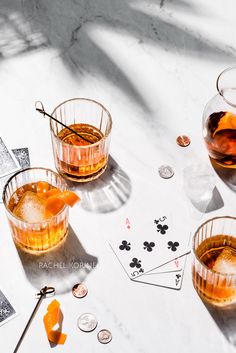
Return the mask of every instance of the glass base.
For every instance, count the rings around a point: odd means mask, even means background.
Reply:
[[[224,169],[236,169],[236,164],[227,164],[223,163],[220,161],[214,158],[209,155],[210,160],[213,166],[213,167],[217,168],[218,167],[222,167]]]
[[[68,235],[68,228],[66,232],[63,236],[56,244],[46,249],[41,250],[33,249],[22,244],[18,242],[13,238],[13,240],[15,244],[16,247],[25,252],[28,253],[35,255],[41,255],[49,252],[56,249],[57,248],[62,245],[65,241]]]
[[[200,291],[198,287],[195,284],[193,280],[193,286],[196,291],[198,295],[201,299],[202,301],[207,303],[213,306],[222,307],[230,306],[231,305],[236,303],[236,299],[235,296],[232,297],[228,299],[221,299],[223,298],[218,299],[218,300],[214,298],[214,299],[208,296],[202,291]]]
[[[96,179],[102,175],[105,171],[107,167],[107,165],[106,163],[100,170],[93,174],[90,174],[86,176],[77,176],[72,174],[66,173],[62,170],[58,169],[57,170],[60,175],[66,179],[67,179],[74,182],[83,183],[95,180]]]

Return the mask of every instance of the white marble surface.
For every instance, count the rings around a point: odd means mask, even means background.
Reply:
[[[0,62],[1,134],[7,135],[8,141],[12,148],[29,146],[32,166],[45,166],[54,168],[48,124],[34,111],[34,102],[41,99],[49,112],[61,101],[74,97],[90,97],[104,103],[111,112],[114,122],[111,150],[113,161],[107,173],[93,185],[85,185],[78,188],[83,198],[82,204],[72,210],[70,220],[74,233],[63,251],[45,260],[65,264],[65,268],[47,272],[39,269],[38,261],[18,253],[12,241],[3,208],[0,204],[1,219],[0,226],[0,288],[7,288],[12,294],[21,311],[18,317],[0,328],[0,351],[6,353],[12,353],[15,345],[35,303],[34,295],[37,289],[48,280],[57,286],[64,317],[63,329],[69,336],[65,346],[50,347],[44,331],[42,318],[50,299],[44,301],[21,347],[19,352],[104,352],[121,353],[187,352],[228,353],[234,352],[236,343],[235,319],[229,319],[216,312],[211,315],[196,294],[191,284],[191,262],[189,257],[181,291],[133,283],[128,279],[108,246],[108,240],[116,235],[116,228],[111,231],[113,217],[121,208],[132,207],[141,192],[146,191],[150,198],[150,204],[140,205],[137,219],[151,207],[159,207],[158,190],[165,191],[167,196],[162,202],[167,206],[171,195],[179,198],[179,203],[188,203],[191,211],[192,231],[203,217],[208,218],[216,214],[234,214],[235,194],[217,176],[215,181],[225,206],[204,215],[193,207],[183,193],[183,169],[194,163],[209,163],[207,153],[202,138],[201,118],[204,105],[216,93],[215,82],[218,73],[235,62],[236,48],[235,1],[171,0],[132,0],[51,0],[2,0],[0,11]],[[114,337],[112,342],[105,346],[97,342],[96,333],[82,334],[76,327],[76,320],[79,314],[90,310],[97,315],[100,327],[110,328]],[[70,292],[71,285],[83,277],[89,289],[89,296],[82,301],[75,301]],[[167,181],[159,178],[157,170],[161,163],[173,165],[175,172],[175,177]],[[192,142],[190,148],[182,149],[175,144],[176,136],[184,133],[191,137]],[[70,265],[72,261],[77,264],[81,260],[90,262],[93,267],[78,271]]]

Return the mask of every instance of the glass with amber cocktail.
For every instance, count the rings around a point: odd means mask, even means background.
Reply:
[[[68,232],[68,205],[72,206],[80,199],[77,195],[66,189],[66,183],[58,174],[48,169],[42,168],[29,168],[18,172],[10,178],[4,188],[3,195],[3,200],[5,207],[14,242],[25,251],[36,253],[48,251],[56,246],[64,240]]]
[[[216,217],[205,222],[197,230],[193,239],[193,264],[192,268],[193,282],[195,289],[202,298],[215,305],[222,306],[236,302],[236,218],[227,216],[223,217]]]
[[[112,125],[112,121],[111,116],[107,109],[101,104],[91,99],[75,98],[62,103],[55,108],[52,115],[57,121],[50,119],[50,126],[55,164],[58,171],[61,175],[70,180],[78,182],[85,182],[93,180],[99,177],[105,170],[107,166],[109,151],[110,137]],[[67,125],[70,129],[65,128]],[[64,124],[63,127],[60,122]]]

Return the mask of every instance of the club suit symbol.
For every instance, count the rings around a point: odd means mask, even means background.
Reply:
[[[141,268],[141,260],[136,259],[138,258],[133,258],[131,264],[130,262],[130,267],[135,268],[133,267],[140,268]]]
[[[120,246],[119,247],[120,250],[124,250],[129,251],[131,250],[131,243],[126,241],[127,240],[123,240]]]
[[[168,244],[168,249],[171,249],[172,251],[176,251],[178,246],[180,245],[178,244],[180,243],[176,242],[169,241]]]
[[[166,225],[157,224],[157,232],[159,232],[164,235],[164,233],[165,235],[168,228],[168,226]]]
[[[152,248],[155,247],[155,243],[154,242],[150,242],[146,241],[142,244],[144,245],[144,249],[148,251],[149,252],[150,252],[154,249]]]

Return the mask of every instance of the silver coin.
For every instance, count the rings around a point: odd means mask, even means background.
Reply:
[[[88,293],[88,289],[85,284],[81,283],[77,283],[79,284],[74,285],[72,289],[72,294],[77,298],[81,298],[85,297]]]
[[[86,332],[90,332],[94,330],[97,326],[98,323],[96,318],[93,314],[89,313],[83,313],[78,319],[77,323],[80,330]]]
[[[158,171],[160,176],[165,179],[169,179],[169,178],[173,177],[174,173],[174,171],[172,167],[168,165],[163,165],[159,167]]]
[[[97,338],[100,343],[105,344],[109,343],[112,339],[112,335],[110,331],[107,329],[103,329],[99,331],[97,335]]]

